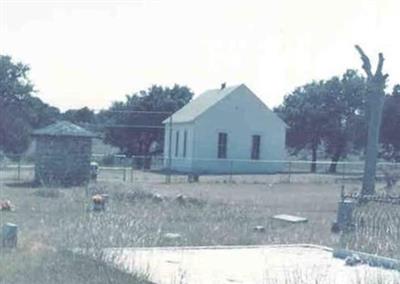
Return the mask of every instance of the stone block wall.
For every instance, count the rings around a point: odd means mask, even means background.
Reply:
[[[90,137],[46,136],[38,136],[36,139],[35,166],[35,181],[45,185],[49,185],[72,186],[85,184],[90,180],[90,166],[92,142]]]

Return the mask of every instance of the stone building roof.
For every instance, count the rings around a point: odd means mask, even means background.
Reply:
[[[33,132],[33,136],[54,136],[85,137],[89,137],[93,138],[98,136],[95,134],[79,126],[67,121],[59,121],[55,123],[48,126],[44,128],[39,129]]]

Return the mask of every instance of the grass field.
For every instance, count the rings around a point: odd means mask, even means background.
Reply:
[[[86,188],[80,187],[62,189],[52,188],[33,188],[24,186],[0,184],[0,200],[10,199],[16,208],[14,212],[0,212],[0,223],[12,222],[19,225],[18,250],[11,252],[3,249],[0,253],[0,283],[143,283],[145,277],[128,275],[105,265],[96,260],[75,256],[69,253],[70,248],[88,249],[95,254],[103,248],[109,247],[223,245],[235,245],[305,243],[319,244],[328,246],[349,245],[354,247],[354,238],[347,236],[347,241],[342,236],[330,233],[331,224],[336,218],[337,203],[340,195],[340,185],[329,182],[288,184],[276,181],[231,183],[225,181],[213,182],[207,179],[195,184],[181,183],[164,184],[149,178],[147,183],[124,183],[116,181],[107,182],[101,181]],[[109,193],[110,201],[105,212],[92,212],[90,196],[96,193]],[[271,216],[284,213],[298,215],[308,218],[309,222],[302,224],[284,224],[271,220]],[[183,194],[189,197],[184,203],[176,200],[176,194]],[[180,238],[175,239],[165,238],[166,233],[180,234]],[[261,233],[253,230],[254,226],[265,226],[265,232]],[[163,201],[155,200],[151,193],[163,196]],[[356,188],[356,185],[348,185],[348,188]],[[397,250],[398,246],[390,249]],[[58,277],[56,282],[51,280]]]

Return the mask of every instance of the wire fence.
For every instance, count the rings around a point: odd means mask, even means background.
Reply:
[[[243,211],[240,206],[227,206],[223,204],[211,203],[203,210],[203,205],[183,206],[175,199],[168,203],[157,201],[160,197],[145,191],[133,191],[134,184],[149,185],[156,183],[166,183],[169,177],[171,183],[185,183],[195,181],[189,178],[195,174],[199,175],[198,183],[222,183],[255,184],[265,187],[278,183],[307,184],[314,183],[361,184],[364,162],[337,162],[335,174],[331,172],[331,161],[320,161],[315,163],[315,172],[311,172],[312,161],[287,160],[281,161],[234,159],[219,160],[215,159],[172,159],[170,164],[161,156],[146,157],[142,156],[128,157],[121,155],[92,155],[90,160],[99,163],[97,181],[118,181],[117,185],[112,184],[105,193],[113,195],[108,210],[111,214],[96,214],[89,194],[79,188],[61,192],[57,190],[29,189],[2,185],[7,184],[29,182],[35,178],[35,163],[31,157],[16,157],[0,160],[0,197],[8,199],[17,204],[18,211],[14,214],[0,211],[0,225],[13,220],[21,229],[21,242],[25,247],[27,239],[33,238],[30,234],[40,235],[36,230],[44,228],[50,232],[52,245],[74,247],[86,246],[90,248],[119,247],[145,244],[150,246],[171,245],[171,240],[165,239],[163,234],[157,232],[161,227],[174,228],[192,237],[186,245],[202,244],[203,240],[197,240],[196,236],[214,236],[217,244],[232,243],[226,236],[236,236],[238,231],[243,232],[237,242],[253,240],[248,234],[254,234],[245,229],[238,220],[260,220],[276,210],[281,210],[280,205],[265,214],[265,206]],[[378,242],[382,254],[392,257],[398,257],[400,232],[399,227],[400,206],[373,203],[372,206],[357,206],[354,217],[356,230],[349,236],[343,236],[343,247],[374,253],[374,249]],[[306,199],[313,199],[312,207],[308,208],[309,203],[302,203],[302,213],[315,210],[318,217],[312,217],[318,223],[310,222],[313,227],[318,227],[323,236],[329,229],[329,224],[335,215],[334,211],[327,211],[315,191],[297,198]],[[293,233],[283,234],[270,223],[271,233],[283,243],[287,242],[286,236],[294,237],[288,241],[295,243],[306,242],[320,242],[328,240],[314,232],[312,239],[307,239],[309,227],[297,227]],[[222,166],[224,172],[215,174],[196,172],[167,171],[166,165],[178,166],[186,161],[204,163],[210,167],[214,165]],[[391,177],[399,176],[400,164],[382,162],[378,164],[377,179],[386,182]],[[184,228],[191,228],[200,217],[198,231],[190,235]],[[248,169],[249,165],[260,170],[256,173],[241,173],[240,169]],[[285,211],[293,205],[293,198],[288,198]],[[272,168],[280,170],[268,172],[263,170]],[[255,211],[262,212],[263,217],[258,217]],[[221,226],[222,230],[214,231],[215,226]],[[103,190],[101,182],[96,190]],[[189,220],[182,224],[175,220]],[[276,200],[286,199],[275,195]],[[187,214],[188,218],[182,218],[182,213]],[[209,216],[225,216],[214,219]],[[127,185],[118,186],[121,181]],[[35,195],[41,198],[34,200]],[[268,200],[270,195],[264,195]],[[267,239],[270,234],[264,234]],[[227,215],[230,221],[226,221]],[[246,224],[246,228],[252,228]]]
[[[365,162],[360,161],[352,162],[346,161],[337,162],[334,173],[332,170],[332,161],[319,161],[315,162],[294,160],[262,160],[228,159],[194,159],[172,158],[170,162],[162,156],[139,156],[127,157],[123,155],[95,155],[90,159],[98,164],[97,180],[106,181],[120,181],[134,183],[163,183],[167,182],[178,183],[192,182],[237,183],[308,183],[357,183],[361,182]],[[0,181],[18,181],[22,182],[31,181],[35,178],[35,164],[33,159],[28,157],[15,157],[11,160],[3,159],[0,163]],[[377,180],[388,183],[397,181],[400,176],[400,163],[380,162],[377,166]],[[181,167],[186,164],[190,165],[197,164],[206,167],[208,171]],[[313,163],[315,170],[311,170]]]

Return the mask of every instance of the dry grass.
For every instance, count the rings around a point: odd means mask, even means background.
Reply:
[[[74,248],[90,249],[95,251],[107,247],[222,245],[238,245],[288,243],[309,243],[336,246],[339,242],[339,236],[331,233],[329,228],[336,217],[337,202],[340,194],[340,185],[322,182],[317,184],[302,183],[294,184],[262,182],[244,184],[223,182],[219,183],[204,181],[198,184],[183,183],[166,185],[149,179],[147,183],[143,183],[139,186],[130,183],[112,182],[100,182],[87,188],[56,189],[61,193],[48,198],[47,190],[40,195],[38,188],[10,187],[0,183],[0,199],[10,199],[16,206],[15,212],[0,212],[0,223],[11,222],[19,225],[19,247],[15,253],[0,252],[0,274],[4,283],[21,275],[21,270],[31,271],[30,275],[37,275],[35,282],[31,279],[22,277],[18,283],[55,283],[50,280],[57,273],[65,276],[56,283],[105,283],[89,279],[87,274],[98,273],[108,283],[140,283],[137,278],[130,278],[122,272],[106,268],[100,264],[100,272],[89,268],[98,266],[97,262],[70,260],[71,265],[65,268],[64,273],[59,272],[65,265],[61,262],[71,256],[65,256],[65,251]],[[90,195],[96,193],[109,193],[110,201],[105,212],[92,212]],[[284,224],[271,220],[271,216],[282,213],[298,215],[309,218],[309,222],[304,224]],[[182,194],[200,202],[179,203],[175,200],[176,194]],[[166,233],[178,233],[182,238],[172,239],[164,238]],[[80,271],[79,278],[70,278],[68,269]],[[254,232],[253,228],[258,225],[265,226],[265,232]],[[164,197],[162,202],[151,197],[156,193]],[[3,263],[11,264],[12,269],[5,270]],[[359,238],[354,242],[358,243],[363,241]],[[88,269],[81,269],[87,265]]]
[[[57,258],[59,252],[74,248],[100,249],[105,247],[191,245],[236,245],[305,242],[332,245],[337,241],[337,237],[330,234],[329,227],[335,216],[335,201],[339,193],[334,187],[281,185],[270,187],[264,184],[237,185],[223,184],[202,184],[192,185],[188,184],[170,185],[155,184],[146,188],[140,188],[127,183],[99,183],[90,189],[80,188],[56,189],[61,193],[48,198],[48,190],[25,187],[11,187],[2,185],[0,192],[0,199],[9,198],[16,206],[15,212],[1,212],[0,219],[1,225],[6,222],[16,223],[19,227],[19,247],[16,254],[1,253],[1,261],[14,263],[17,270],[0,273],[4,275],[15,275],[20,272],[18,256],[29,264],[35,262],[44,253],[52,252],[51,256]],[[309,224],[289,225],[273,222],[269,217],[279,213],[290,213],[304,216],[310,219]],[[109,193],[110,197],[106,212],[92,212],[90,197],[92,193]],[[191,197],[191,202],[186,203],[176,202],[175,197],[179,192]],[[156,192],[165,197],[163,202],[154,202],[151,192]],[[266,233],[255,233],[252,228],[260,224],[266,228]],[[167,233],[177,233],[182,236],[178,239],[168,239],[163,236]],[[321,205],[327,193],[332,201]],[[40,260],[51,268],[50,258]],[[37,275],[51,274],[54,268],[49,269]],[[87,283],[83,275],[81,283]],[[305,196],[299,200],[298,195]],[[46,194],[37,194],[42,191]],[[198,200],[203,202],[192,202]]]
[[[330,245],[337,243],[337,236],[330,233],[330,226],[335,217],[337,191],[331,187],[282,185],[271,188],[260,185],[247,185],[244,189],[242,185],[168,185],[158,185],[146,190],[120,183],[100,183],[89,190],[93,193],[108,193],[111,197],[105,213],[91,212],[89,200],[80,188],[64,190],[65,197],[56,201],[60,215],[65,216],[59,218],[58,225],[46,230],[54,229],[52,237],[59,236],[55,243],[61,243],[71,247],[91,247],[95,246],[106,247],[135,246],[194,245],[235,245],[303,242]],[[280,213],[296,214],[309,218],[309,223],[296,225],[284,224],[272,221],[270,217]],[[169,232],[182,234],[180,241],[171,241],[163,238],[164,234]],[[189,196],[191,201],[183,204],[174,199],[178,193]],[[258,225],[264,226],[267,233],[254,233],[253,228]],[[152,193],[157,193],[165,197],[163,202],[154,200]],[[52,223],[53,216],[44,216],[43,224]],[[63,200],[75,208],[75,212],[66,212],[69,206],[62,203]],[[66,234],[59,234],[60,226]],[[74,221],[65,217],[70,215]],[[299,199],[299,194],[305,198]]]
[[[83,283],[94,284],[113,283],[117,284],[121,283],[142,284],[149,283],[139,277],[125,273],[102,262],[94,259],[82,256],[78,256],[68,251],[60,251],[44,250],[43,247],[24,251],[20,249],[16,252],[0,253],[0,283],[9,284],[48,284],[52,283],[63,284]]]
[[[351,249],[385,256],[400,259],[400,205],[373,203],[371,202],[357,207],[354,213],[355,223],[355,230],[343,235],[341,241],[342,246]]]

